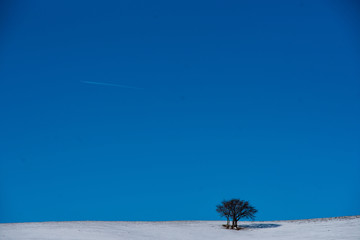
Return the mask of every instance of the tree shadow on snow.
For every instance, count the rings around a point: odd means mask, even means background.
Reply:
[[[238,227],[243,228],[254,228],[252,229],[256,228],[254,229],[263,228],[274,228],[282,226],[279,224],[250,224],[248,225],[241,225]]]

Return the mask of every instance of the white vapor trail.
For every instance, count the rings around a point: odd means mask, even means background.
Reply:
[[[101,82],[85,81],[80,81],[83,83],[95,85],[109,86],[116,87],[124,88],[133,89],[142,89],[144,88],[140,88],[126,85],[115,84],[111,83]]]

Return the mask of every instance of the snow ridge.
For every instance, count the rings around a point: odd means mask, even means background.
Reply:
[[[201,240],[224,239],[233,240],[237,239],[248,240],[254,239],[275,240],[289,239],[298,240],[314,239],[319,240],[330,240],[334,239],[352,240],[356,240],[360,239],[360,216],[348,216],[344,217],[281,221],[242,221],[238,224],[245,229],[239,231],[226,229],[222,227],[223,221],[191,221],[147,222],[127,222],[123,221],[119,222],[93,221],[65,222],[12,223],[0,224],[0,239],[3,240],[72,240],[126,240],[170,240]]]

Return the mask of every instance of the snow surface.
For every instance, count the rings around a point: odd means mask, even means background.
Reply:
[[[200,240],[223,239],[228,240],[237,239],[246,240],[255,239],[270,240],[293,239],[291,240],[309,239],[316,240],[321,239],[328,240],[337,239],[348,240],[360,240],[360,216],[347,217],[286,221],[248,222],[243,221],[238,223],[245,229],[239,231],[235,230],[229,230],[222,227],[223,221],[180,221],[158,222],[109,222],[93,221],[71,222],[52,222],[30,223],[14,223],[0,224],[0,240],[97,240],[140,240],[144,239],[151,240],[174,240],[178,239],[187,240]]]

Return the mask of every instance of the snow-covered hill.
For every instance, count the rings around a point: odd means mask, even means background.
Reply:
[[[245,229],[237,231],[224,229],[221,225],[225,222],[215,221],[182,221],[160,222],[97,222],[93,221],[75,222],[54,222],[32,223],[20,223],[0,224],[0,240],[7,240],[88,240],[140,240],[144,239],[151,240],[173,240],[177,239],[190,240],[201,240],[222,239],[227,240],[238,239],[245,240],[256,239],[287,240],[308,239],[317,240],[322,239],[327,240],[336,239],[347,240],[345,239],[360,240],[360,216],[349,217],[287,221],[249,222],[239,222]]]

